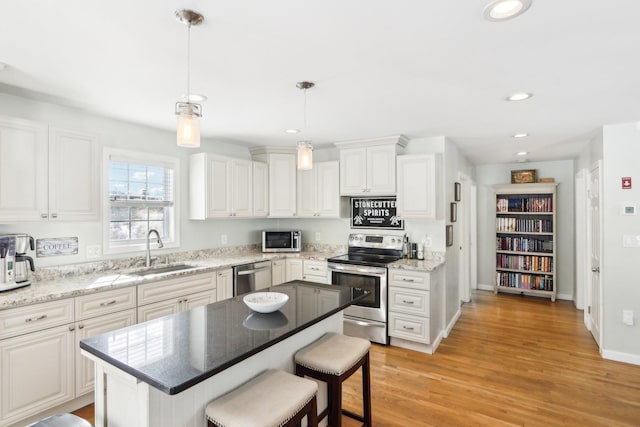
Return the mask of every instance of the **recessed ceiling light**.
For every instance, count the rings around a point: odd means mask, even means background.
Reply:
[[[495,0],[487,5],[484,10],[483,13],[484,18],[490,21],[502,21],[514,18],[525,12],[531,5],[531,0]]]
[[[298,129],[287,129],[286,128],[285,133],[291,134],[295,134],[300,133],[300,130]]]
[[[530,98],[534,95],[533,94],[524,92],[518,92],[520,93],[515,93],[511,95],[506,98],[507,101],[520,101],[525,100]]]
[[[526,133],[517,133],[511,136],[514,138],[523,138],[528,136],[528,134]]]
[[[516,155],[521,156],[527,155],[529,153],[525,151],[521,151],[521,152],[516,153]]]

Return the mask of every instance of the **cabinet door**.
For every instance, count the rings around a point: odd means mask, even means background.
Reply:
[[[366,191],[367,185],[367,171],[366,148],[351,148],[340,150],[340,195],[361,195]]]
[[[408,156],[398,156],[397,161],[398,168],[397,173],[398,184],[397,195],[397,214],[402,218],[417,218],[436,219],[437,210],[436,195],[436,186],[437,176],[436,157],[433,155],[410,155]]]
[[[275,286],[286,282],[286,260],[273,260],[272,263],[272,285]]]
[[[30,121],[0,117],[0,222],[31,221],[39,221],[46,220],[48,216],[48,152],[47,129],[45,125]]]
[[[195,308],[203,306],[216,302],[217,298],[216,291],[209,291],[195,294],[188,295],[181,299],[180,304],[180,311],[186,311]]]
[[[297,216],[304,217],[313,217],[317,215],[317,198],[316,175],[318,163],[315,163],[312,170],[299,170],[297,173]]]
[[[274,153],[269,155],[269,215],[273,217],[291,217],[296,215],[296,159],[295,154],[282,154]]]
[[[94,387],[94,363],[89,359],[81,355],[79,345],[80,340],[130,326],[136,323],[136,309],[130,309],[120,312],[118,312],[78,322],[76,326],[76,366],[75,393],[76,397],[93,391]]]
[[[100,154],[97,136],[74,131],[55,128],[51,128],[49,134],[49,216],[50,220],[69,221],[97,221],[100,217],[100,186],[99,182],[100,172]]]
[[[316,210],[317,216],[324,217],[339,217],[340,213],[340,203],[339,184],[340,180],[339,163],[334,161],[332,162],[320,162],[314,165],[316,180],[315,190],[316,196]]]
[[[214,156],[208,156],[207,163],[207,217],[227,217],[231,215],[231,196],[229,176],[230,176],[230,164],[227,158]]]
[[[217,277],[217,301],[228,299],[233,297],[233,269],[224,269],[226,270],[221,270],[216,273]]]
[[[317,317],[318,307],[317,289],[302,287],[298,287],[296,295],[297,299],[296,303],[297,311],[296,315],[298,320],[303,322]]]
[[[302,280],[303,274],[303,263],[301,259],[286,259],[286,281],[298,280]]]
[[[253,216],[258,217],[266,217],[269,212],[269,207],[268,203],[269,197],[269,189],[268,168],[267,163],[253,162]]]
[[[171,299],[165,301],[139,306],[137,310],[137,315],[138,323],[140,323],[177,313],[180,311],[180,299]]]
[[[366,167],[367,194],[376,195],[387,195],[396,194],[396,145],[381,145],[367,148]]]
[[[247,160],[233,159],[231,161],[231,210],[232,216],[243,217],[251,217],[253,214],[253,163]]]
[[[0,425],[8,425],[52,407],[56,406],[74,398],[74,334],[70,329],[69,324],[0,341],[0,404]]]

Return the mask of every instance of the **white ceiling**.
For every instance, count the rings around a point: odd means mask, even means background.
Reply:
[[[474,164],[518,161],[515,151],[529,151],[528,160],[538,161],[573,158],[602,125],[640,120],[640,2],[636,0],[535,0],[526,14],[507,22],[492,23],[481,18],[487,0],[226,0],[104,0],[21,0],[0,2],[0,61],[8,65],[0,74],[0,91],[40,97],[124,120],[166,129],[175,129],[174,104],[186,90],[186,59],[187,27],[177,22],[173,11],[188,7],[205,15],[204,23],[191,29],[191,92],[206,94],[210,99],[203,104],[202,134],[206,137],[252,145],[294,145],[297,140],[310,138],[317,147],[339,141],[403,134],[411,138],[447,135]],[[303,93],[295,85],[304,79],[316,82],[316,87],[307,91],[307,125],[302,135],[284,134],[286,128],[303,128]],[[530,100],[517,103],[503,101],[506,96],[520,90],[536,94]],[[530,137],[514,141],[512,133],[528,132]]]

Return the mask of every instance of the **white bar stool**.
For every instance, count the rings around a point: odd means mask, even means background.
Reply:
[[[362,422],[364,427],[372,427],[370,376],[369,353],[371,343],[367,340],[335,333],[327,333],[319,339],[298,351],[294,356],[296,365],[296,374],[300,376],[308,376],[327,383],[328,391],[328,407],[318,417],[318,422],[328,415],[328,424],[333,427],[340,427],[342,423],[341,418],[342,414]],[[362,366],[362,387],[363,415],[359,415],[349,411],[342,409],[342,383],[357,371]]]
[[[317,402],[316,397],[318,388],[317,383],[279,370],[268,370],[239,387],[209,403],[205,411],[209,427],[217,426],[222,427],[282,427],[299,426],[303,418],[307,417],[308,427],[317,427]]]
[[[31,424],[25,427],[93,427],[90,423],[83,419],[72,414],[68,413],[59,414],[52,416],[46,418]]]

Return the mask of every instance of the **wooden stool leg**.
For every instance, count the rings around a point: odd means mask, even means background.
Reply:
[[[372,418],[371,399],[370,376],[370,372],[369,353],[367,353],[365,361],[362,366],[362,389],[363,395],[363,416],[366,427],[372,427]]]
[[[341,427],[342,409],[342,381],[340,381],[339,377],[335,377],[328,382],[329,408],[329,417],[328,422],[329,426],[334,427]]]

